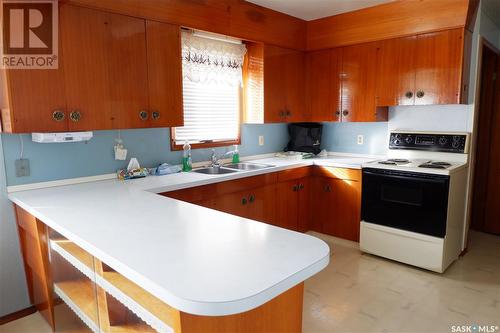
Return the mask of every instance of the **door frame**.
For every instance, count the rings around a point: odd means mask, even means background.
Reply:
[[[478,154],[477,145],[479,137],[479,126],[481,98],[483,60],[484,50],[487,48],[497,55],[497,73],[500,73],[500,50],[482,36],[480,36],[477,62],[476,89],[475,89],[473,126],[472,139],[472,144],[470,152],[470,167],[469,180],[468,201],[467,208],[468,212],[467,217],[467,227],[466,244],[468,241],[468,232],[471,227],[477,227],[477,224],[472,222],[472,220],[475,214],[474,209],[474,193],[477,174],[476,173],[476,167]],[[500,99],[497,99],[495,104],[500,103]],[[484,228],[483,224],[480,229]]]

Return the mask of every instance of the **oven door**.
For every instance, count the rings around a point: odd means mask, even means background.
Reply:
[[[363,221],[418,233],[444,238],[446,229],[449,183],[449,176],[380,169],[367,168],[363,169],[362,188],[362,217]]]

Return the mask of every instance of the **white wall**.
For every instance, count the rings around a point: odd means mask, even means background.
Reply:
[[[12,205],[7,198],[6,187],[6,181],[4,164],[2,143],[0,138],[0,317],[30,306],[21,256],[14,215]]]
[[[480,28],[479,32],[481,36],[482,36],[486,39],[496,47],[500,49],[500,28],[494,23],[492,19],[489,15],[488,12],[483,9],[479,10],[480,20]]]

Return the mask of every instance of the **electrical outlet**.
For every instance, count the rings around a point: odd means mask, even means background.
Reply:
[[[19,159],[15,160],[15,165],[16,177],[25,177],[30,175],[30,170],[29,159]]]
[[[260,135],[262,136],[259,136],[259,146],[263,146],[264,144],[264,136]]]
[[[357,144],[359,145],[363,145],[364,143],[364,136],[362,135],[358,135],[357,138]]]

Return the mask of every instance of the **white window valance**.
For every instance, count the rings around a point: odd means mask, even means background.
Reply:
[[[214,39],[197,36],[192,32],[182,31],[182,66],[184,78],[193,82],[236,85],[242,85],[242,69],[246,48],[244,44],[237,44]]]

